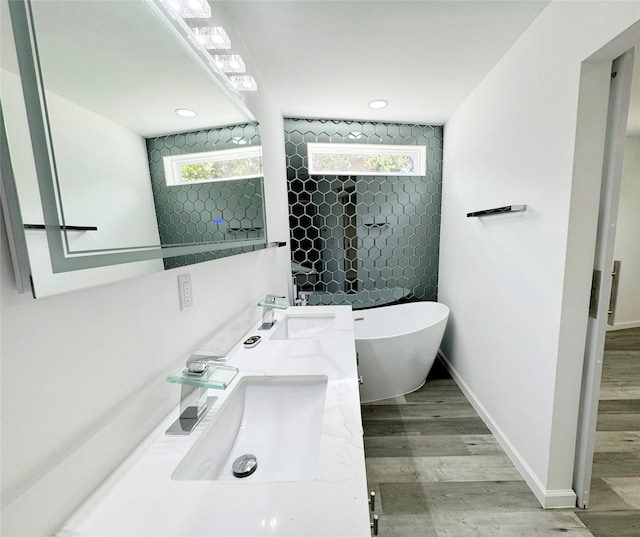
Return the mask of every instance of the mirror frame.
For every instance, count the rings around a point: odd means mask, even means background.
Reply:
[[[42,110],[46,110],[42,96],[44,92],[38,60],[37,41],[30,12],[30,0],[8,2],[13,30],[31,143],[45,224],[45,229],[53,273],[74,271],[200,253],[220,251],[250,246],[257,250],[268,247],[266,221],[264,225],[264,237],[257,239],[243,239],[221,243],[210,243],[169,246],[162,245],[108,249],[101,253],[66,255],[62,233],[65,229],[64,222],[60,221],[57,199],[59,190],[55,171],[55,158],[51,150],[48,123]],[[235,99],[234,106],[246,116],[248,122],[256,121],[238,94],[231,94],[227,86],[217,77],[213,77],[225,96]],[[175,26],[152,0],[142,0],[149,9],[167,25],[178,38],[179,33]],[[198,55],[182,37],[182,45],[189,48],[192,55]],[[18,230],[13,226],[12,232],[21,231],[24,235],[24,229]],[[15,178],[4,177],[5,182]]]

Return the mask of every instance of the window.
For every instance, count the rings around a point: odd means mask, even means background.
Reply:
[[[326,143],[307,143],[309,174],[334,175],[391,175],[420,176],[426,174],[426,146],[354,144]]]
[[[261,146],[250,146],[252,147],[168,156],[163,157],[166,184],[170,186],[251,178],[263,176]]]

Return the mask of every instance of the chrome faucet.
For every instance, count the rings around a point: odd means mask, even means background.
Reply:
[[[262,325],[260,329],[265,330],[272,328],[275,323],[274,308],[282,308],[276,302],[277,299],[283,299],[287,297],[283,296],[268,294],[263,301],[258,304],[263,307]]]
[[[195,427],[202,419],[217,399],[217,397],[208,396],[208,388],[200,385],[189,384],[181,383],[181,389],[179,417],[166,432],[166,434],[173,435],[187,435],[191,433]],[[197,354],[193,354],[187,360],[185,365],[188,372],[195,375],[204,375],[208,369],[210,364],[218,364],[225,363],[229,357],[224,356]]]
[[[217,355],[213,356],[209,355],[193,354],[187,359],[186,363],[186,367],[189,372],[198,374],[203,373],[208,369],[209,364],[216,363],[220,364],[226,362],[228,358],[227,356],[219,356]]]
[[[169,435],[187,435],[191,433],[195,427],[202,419],[213,405],[217,399],[217,397],[208,396],[208,390],[206,387],[181,384],[180,407],[179,416],[166,432]]]
[[[307,306],[308,304],[308,293],[304,292],[299,292],[297,300],[296,298],[295,304],[298,306]]]

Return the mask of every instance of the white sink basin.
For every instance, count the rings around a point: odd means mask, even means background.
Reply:
[[[173,480],[233,480],[239,482],[259,482],[302,481],[314,479],[316,473],[327,383],[327,376],[314,375],[310,376],[281,376],[245,377],[241,379],[215,416],[213,421],[192,447],[172,475]],[[235,459],[246,454],[253,454],[257,459],[257,470],[247,477],[238,478],[233,475],[232,466]]]
[[[335,320],[335,315],[329,314],[323,315],[286,315],[282,320],[278,321],[275,330],[270,339],[275,340],[308,339],[316,339],[323,336],[323,334],[333,327]]]

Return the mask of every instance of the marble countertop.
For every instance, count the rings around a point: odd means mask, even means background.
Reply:
[[[316,339],[270,340],[277,325],[269,331],[257,330],[257,326],[245,336],[259,334],[263,339],[256,347],[247,349],[238,344],[232,351],[227,364],[238,368],[240,372],[226,391],[208,390],[219,399],[192,433],[186,436],[172,436],[163,434],[178,415],[178,409],[168,416],[136,450],[78,510],[57,533],[57,537],[230,536],[320,536],[369,537],[370,533],[362,427],[351,308],[344,306],[291,307],[275,314],[280,320],[286,314],[335,314],[334,327],[324,336]],[[242,377],[257,375],[326,375],[328,379],[316,476],[313,480],[281,482],[220,481],[212,480],[173,480],[171,475],[194,443],[215,417],[216,413]]]

